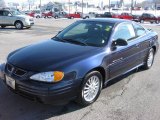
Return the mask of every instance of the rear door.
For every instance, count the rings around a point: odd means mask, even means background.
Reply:
[[[0,11],[0,25],[3,25],[4,23],[3,11]]]
[[[8,25],[12,25],[13,23],[13,16],[9,16],[10,13],[10,15],[12,14],[8,11],[3,11],[4,24]]]
[[[112,40],[115,41],[118,39],[126,39],[128,43],[128,45],[126,46],[117,46],[116,49],[112,50],[109,60],[109,69],[110,79],[111,79],[120,75],[126,72],[139,65],[142,61],[140,59],[139,46],[139,42],[136,38],[136,35],[132,24],[130,23],[123,23],[119,25],[118,25],[116,29],[114,34],[113,35]],[[111,47],[112,49],[112,46]]]

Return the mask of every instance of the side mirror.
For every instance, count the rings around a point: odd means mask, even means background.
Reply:
[[[63,31],[59,31],[58,34],[62,32]]]
[[[9,13],[8,16],[11,17],[13,15]]]
[[[128,44],[127,40],[123,39],[118,39],[112,43],[114,44],[112,45],[117,46],[127,46]]]

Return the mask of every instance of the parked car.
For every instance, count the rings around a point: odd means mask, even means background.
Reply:
[[[27,13],[28,16],[33,17],[34,17],[35,14],[34,11],[29,11],[31,12]]]
[[[121,15],[119,15],[119,18],[122,19],[133,20],[133,16],[129,13],[121,13]]]
[[[133,21],[138,22],[139,22],[140,16],[141,15],[133,15]]]
[[[67,18],[72,19],[77,18],[81,18],[81,13],[80,12],[76,12],[74,13],[70,13],[66,15]]]
[[[53,12],[51,11],[46,11],[42,13],[42,17],[46,18],[50,18],[53,17]]]
[[[53,16],[55,19],[62,18],[66,18],[67,17],[67,13],[62,11],[63,12],[55,12],[54,11]]]
[[[106,12],[103,14],[96,14],[96,18],[117,18],[120,17],[116,14],[112,12]]]
[[[34,13],[34,17],[37,18],[41,18],[42,16],[42,12],[39,10],[35,10],[33,11]]]
[[[105,86],[108,82],[116,77],[123,75],[128,72],[139,67],[143,67],[145,69],[150,69],[153,65],[155,53],[157,53],[159,45],[158,42],[158,35],[155,31],[150,31],[146,29],[137,23],[131,21],[118,19],[95,19],[81,20],[74,23],[62,31],[54,37],[48,40],[19,49],[10,53],[6,59],[6,63],[0,65],[0,74],[1,78],[8,87],[12,90],[18,94],[25,96],[30,99],[36,100],[42,102],[52,104],[64,103],[64,102],[72,100],[76,100],[79,104],[86,106],[91,104],[96,101],[101,92],[103,86]]]
[[[87,14],[84,13],[82,17],[84,19],[91,18],[95,18],[97,13],[95,12],[90,12]]]
[[[0,24],[1,28],[5,28],[7,26],[14,26],[18,29],[23,29],[23,27],[25,27],[30,28],[33,24],[34,26],[34,22],[33,18],[26,15],[24,15],[17,11],[1,10],[0,11]]]
[[[144,13],[140,16],[139,21],[139,22],[143,23],[146,22],[155,23],[159,24],[160,20],[158,18],[152,14],[146,13]]]

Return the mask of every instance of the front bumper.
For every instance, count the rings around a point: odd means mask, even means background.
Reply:
[[[41,102],[45,104],[64,104],[70,101],[71,100],[75,99],[78,93],[79,88],[81,80],[68,80],[62,81],[58,83],[53,84],[45,83],[29,80],[17,80],[13,77],[11,76],[15,81],[16,82],[15,89],[13,89],[6,84],[6,76],[10,76],[8,74],[3,71],[4,67],[1,66],[1,70],[0,72],[1,78],[11,91],[33,101],[36,101]]]
[[[24,27],[30,27],[34,25],[34,20],[32,21],[24,21],[23,23]]]

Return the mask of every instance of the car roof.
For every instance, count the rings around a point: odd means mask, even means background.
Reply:
[[[101,22],[106,22],[110,23],[117,24],[124,22],[133,22],[129,20],[120,19],[114,18],[94,18],[92,19],[88,19],[83,21],[88,21]]]

